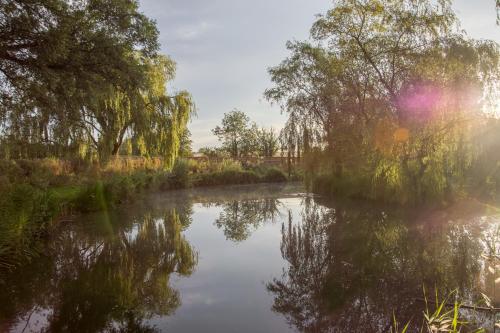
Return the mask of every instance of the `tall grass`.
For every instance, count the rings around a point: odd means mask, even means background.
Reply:
[[[457,300],[456,295],[457,291],[453,291],[440,301],[437,289],[435,292],[435,299],[433,302],[429,301],[424,287],[424,295],[425,309],[423,312],[423,321],[418,332],[437,333],[458,333],[462,332],[479,333],[483,333],[486,331],[482,328],[472,328],[466,320],[462,319],[461,310],[462,306]],[[403,326],[397,320],[395,315],[393,315],[393,324],[390,329],[390,333],[406,333],[410,328],[410,321]],[[453,303],[449,302],[453,299]]]

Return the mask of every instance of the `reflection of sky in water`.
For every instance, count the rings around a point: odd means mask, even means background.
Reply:
[[[129,230],[124,231],[125,236],[128,241],[130,242],[134,242],[139,234],[139,231],[141,227],[141,221],[137,221]],[[163,228],[163,218],[155,218],[154,221],[154,225],[160,230],[164,229]]]
[[[284,219],[288,219],[288,210],[292,209],[293,213],[298,217],[301,199],[281,199],[280,213],[273,222],[267,221],[251,234],[249,238],[241,242],[228,241],[224,235],[214,224],[222,209],[221,207],[204,207],[200,205],[194,205],[193,223],[185,233],[187,239],[199,253],[199,262],[193,275],[188,278],[173,278],[173,287],[179,290],[182,297],[182,304],[173,317],[155,318],[151,321],[155,326],[173,331],[192,332],[215,332],[236,330],[240,332],[284,332],[290,330],[282,317],[270,311],[274,297],[267,292],[265,284],[276,276],[280,276],[285,263],[280,254],[279,243],[281,239],[281,224]]]
[[[48,321],[47,319],[52,313],[52,309],[44,309],[37,306],[31,309],[28,313],[21,318],[19,320],[10,331],[14,332],[41,332],[47,329],[48,325]]]

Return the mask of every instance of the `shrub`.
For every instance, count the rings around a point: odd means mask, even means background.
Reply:
[[[327,195],[339,195],[352,198],[370,198],[370,182],[365,178],[359,176],[355,177],[354,175],[350,177],[336,177],[330,174],[321,174],[314,177],[312,181],[312,191],[315,192]]]
[[[172,172],[171,183],[170,181],[171,188],[186,188],[190,186],[189,167],[190,169],[189,162],[183,159],[178,159],[174,165]]]
[[[243,169],[241,162],[232,160],[230,159],[225,159],[221,162],[215,165],[217,166],[217,167],[215,171],[219,171],[226,172],[226,171],[237,172],[244,170]]]
[[[275,168],[271,168],[266,171],[264,176],[263,179],[265,182],[285,182],[287,181],[287,177],[283,171],[279,169]]]
[[[244,184],[257,183],[260,181],[260,177],[256,173],[252,171],[240,170],[223,170],[225,171],[206,173],[202,174],[196,179],[195,184],[198,186],[227,185],[230,184]]]
[[[78,195],[74,202],[75,209],[79,211],[84,212],[94,211],[107,208],[105,202],[103,202],[104,194],[103,189],[104,187],[101,181],[96,181],[95,183],[84,185]]]
[[[101,169],[105,172],[114,173],[131,173],[138,170],[146,170],[151,171],[158,170],[162,170],[164,166],[163,161],[159,158],[132,157],[116,156],[107,162],[106,165]]]

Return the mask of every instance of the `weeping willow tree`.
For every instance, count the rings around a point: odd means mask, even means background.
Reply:
[[[187,124],[194,111],[194,104],[189,93],[184,91],[171,95],[167,94],[167,84],[175,76],[175,63],[169,58],[165,56],[157,56],[153,58],[139,58],[145,77],[144,82],[123,88],[112,85],[107,86],[88,100],[95,101],[82,108],[82,117],[77,126],[84,129],[89,143],[98,153],[101,161],[106,161],[110,156],[118,154],[125,139],[129,138],[139,154],[146,157],[157,156],[164,158],[166,168],[172,167],[179,153],[181,139],[187,129]]]
[[[468,39],[457,27],[459,23],[452,9],[451,2],[446,0],[436,2],[425,0],[409,1],[344,0],[335,2],[332,9],[318,19],[311,29],[311,41],[288,43],[291,56],[269,71],[275,86],[266,91],[267,98],[280,104],[289,117],[285,140],[296,145],[304,137],[301,127],[306,128],[310,136],[318,138],[312,150],[322,152],[314,155],[313,170],[309,170],[317,179],[317,190],[406,203],[436,202],[449,194],[462,192],[469,182],[467,178],[475,157],[479,152],[473,143],[473,136],[483,130],[482,124],[492,115],[485,112],[496,100],[498,92],[500,54],[498,45],[494,41]]]
[[[159,156],[163,157],[167,168],[171,168],[179,154],[181,146],[181,141],[186,132],[188,131],[187,126],[189,119],[195,114],[195,109],[193,101],[190,94],[186,91],[182,91],[172,95],[167,94],[167,83],[175,77],[175,64],[169,57],[159,57],[155,59],[151,59],[146,63],[148,76],[148,85],[150,89],[142,93],[143,102],[147,110],[142,118],[136,123],[135,132],[131,134],[140,150],[141,154],[147,156]]]
[[[190,95],[185,92],[167,94],[167,83],[174,78],[175,64],[170,58],[159,54],[158,30],[155,23],[139,11],[138,0],[43,0],[30,2],[15,0],[0,3],[0,111],[0,156],[4,158],[26,158],[49,157],[72,158],[77,156],[105,161],[118,153],[124,141],[134,144],[135,151],[147,156],[163,156],[166,167],[170,167],[178,154],[179,140],[186,128],[186,124],[194,109]]]

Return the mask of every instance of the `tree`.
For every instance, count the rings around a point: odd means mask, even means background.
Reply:
[[[82,113],[84,117],[79,124],[85,131],[99,153],[102,160],[106,160],[108,156],[117,154],[125,136],[129,135],[136,143],[141,145],[140,151],[141,155],[150,156],[160,156],[164,158],[167,167],[171,167],[179,153],[181,137],[187,128],[187,124],[194,111],[194,105],[189,94],[185,92],[181,92],[174,95],[167,95],[166,87],[169,80],[173,79],[175,72],[175,64],[170,58],[163,56],[141,59],[144,71],[147,79],[143,84],[131,88],[127,91],[119,90],[112,85],[108,86],[108,91],[104,90],[103,96],[98,96],[93,104],[83,107]],[[88,101],[93,101],[90,95]]]
[[[118,153],[125,138],[131,139],[139,150],[146,156],[161,156],[165,158],[166,166],[170,167],[178,154],[181,137],[185,130],[187,121],[194,111],[194,106],[190,96],[186,91],[167,95],[166,85],[175,75],[175,64],[170,58],[158,54],[158,32],[154,22],[139,12],[137,0],[98,0],[92,1],[44,0],[14,1],[0,3],[0,78],[0,126],[3,144],[12,147],[10,154],[17,157],[52,156],[75,156],[82,152],[99,155],[101,161],[106,161],[110,156]]]
[[[467,39],[456,27],[458,22],[452,10],[450,1],[443,0],[436,3],[428,0],[408,1],[340,0],[314,24],[311,31],[312,42],[297,42],[287,44],[292,55],[269,72],[275,86],[265,92],[267,98],[280,104],[289,117],[282,135],[282,143],[289,153],[300,152],[314,145],[323,150],[323,161],[315,168],[315,173],[327,173],[336,178],[358,180],[346,187],[360,195],[375,197],[391,197],[406,202],[411,201],[432,200],[464,184],[464,175],[473,153],[469,149],[471,128],[487,104],[489,98],[495,100],[499,71],[499,52],[497,43]]]
[[[259,144],[260,146],[259,137],[259,129],[256,123],[253,122],[244,130],[242,138],[243,139],[240,146],[240,156],[244,157],[248,157],[257,156],[259,153]]]
[[[189,129],[186,129],[183,133],[180,138],[179,149],[179,156],[182,157],[191,157],[193,153],[192,150],[192,144],[191,133]]]
[[[214,134],[218,136],[223,145],[223,149],[228,152],[231,157],[236,158],[240,157],[259,156],[272,157],[278,151],[278,137],[273,128],[267,129],[263,128],[259,128],[255,122],[251,122],[249,117],[243,112],[236,109],[229,113],[225,114],[221,125],[212,130]]]
[[[234,109],[233,111],[224,114],[221,126],[216,126],[212,131],[219,139],[223,144],[224,149],[228,151],[231,157],[235,158],[240,157],[245,149],[245,145],[248,149],[249,128],[248,130],[250,119],[244,112]]]
[[[227,151],[222,148],[216,147],[203,147],[199,149],[199,153],[200,153],[209,158],[221,158],[228,157],[228,155]]]
[[[273,157],[278,150],[278,145],[279,143],[278,136],[273,128],[268,129],[262,128],[257,131],[257,140],[259,152],[259,156],[269,157]]]
[[[134,50],[139,50],[148,56],[156,54],[159,46],[157,29],[154,22],[138,11],[138,2],[134,0],[101,0],[89,1],[79,0],[70,2],[65,0],[13,0],[0,3],[0,23],[1,27],[0,40],[0,71],[2,75],[2,104],[21,99],[36,101],[40,108],[53,98],[61,102],[66,99],[71,99],[77,97],[76,90],[83,89],[103,79],[115,82],[119,80],[128,81],[129,77],[119,77],[123,72],[132,70],[128,61]]]

